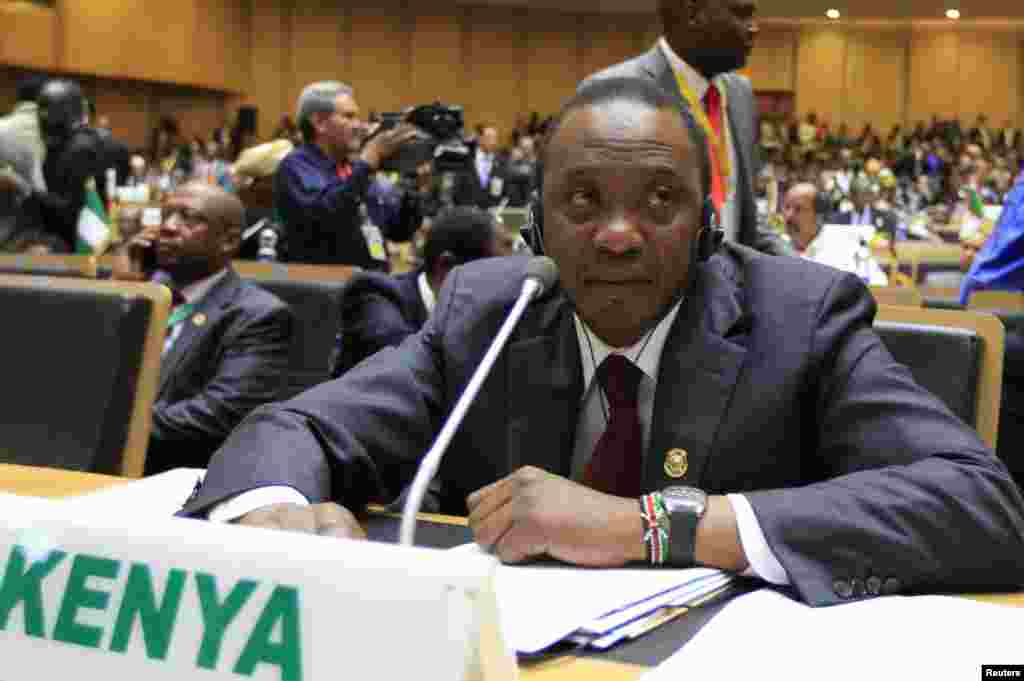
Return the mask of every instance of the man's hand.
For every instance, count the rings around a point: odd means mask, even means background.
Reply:
[[[308,506],[294,504],[279,504],[263,507],[249,513],[236,520],[237,524],[348,539],[366,539],[366,533],[350,511],[334,503],[325,503]]]
[[[361,158],[374,170],[378,169],[383,161],[394,155],[404,145],[423,135],[417,128],[409,124],[403,124],[382,133],[368,142],[361,153]]]
[[[607,495],[536,468],[527,467],[470,495],[466,501],[470,510],[469,523],[478,545],[495,548],[495,553],[503,562],[514,563],[545,555],[573,564],[598,567],[614,567],[645,559],[644,529],[638,500]]]

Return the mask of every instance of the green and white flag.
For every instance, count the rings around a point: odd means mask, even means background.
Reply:
[[[81,254],[94,255],[102,254],[110,244],[111,238],[111,231],[108,216],[95,186],[94,180],[90,178],[86,184],[85,203],[79,215],[77,226],[77,239],[76,252]]]

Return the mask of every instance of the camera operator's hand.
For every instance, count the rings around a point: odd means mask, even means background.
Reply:
[[[403,124],[382,133],[368,142],[361,153],[361,159],[367,163],[373,170],[377,170],[383,161],[394,155],[404,145],[423,135],[417,128],[409,124]]]
[[[31,185],[26,181],[11,168],[5,166],[0,168],[0,194],[5,194],[9,193],[17,195],[24,196],[31,193]]]

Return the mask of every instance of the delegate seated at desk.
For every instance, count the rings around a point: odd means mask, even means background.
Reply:
[[[704,564],[792,585],[813,606],[879,595],[942,589],[993,590],[1024,583],[1024,501],[1007,472],[976,435],[894,361],[871,327],[876,306],[864,285],[852,275],[794,258],[768,257],[734,244],[705,259],[698,256],[709,171],[701,136],[658,87],[640,80],[610,78],[583,87],[563,109],[544,155],[543,210],[545,250],[561,267],[561,286],[529,307],[453,442],[440,471],[442,511],[467,513],[476,540],[510,563],[545,555],[581,565],[610,566],[661,558],[669,565]],[[343,376],[287,402],[255,410],[213,458],[203,485],[182,510],[186,515],[336,535],[359,533],[348,509],[359,510],[370,500],[387,499],[406,486],[516,298],[526,263],[523,259],[503,257],[454,269],[426,326],[398,347],[384,350]],[[641,515],[640,495],[648,505],[668,504],[668,517],[649,507]],[[669,535],[646,531],[657,519]],[[704,513],[693,502],[708,494]]]

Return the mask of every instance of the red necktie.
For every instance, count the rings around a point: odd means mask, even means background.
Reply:
[[[637,390],[643,375],[640,369],[622,355],[612,354],[607,357],[597,371],[597,376],[608,403],[607,426],[596,446],[584,474],[584,484],[603,492],[622,497],[639,497],[642,491],[642,434],[639,419]]]
[[[717,141],[722,139],[722,126],[723,116],[721,96],[717,87],[712,83],[705,94],[703,101],[707,116],[717,139],[709,141],[712,170],[712,180],[711,197],[720,218],[726,199],[724,180],[722,176],[722,163],[718,155],[719,148]],[[727,152],[722,144],[722,151]]]

